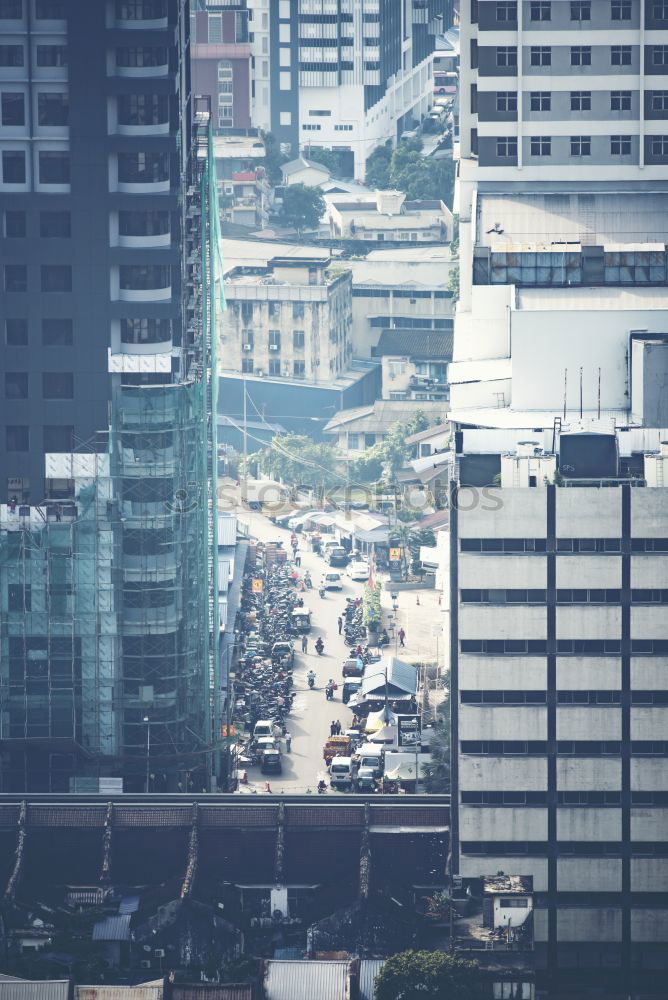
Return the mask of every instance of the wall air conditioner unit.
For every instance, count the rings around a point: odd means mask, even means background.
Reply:
[[[264,376],[264,372],[262,369],[258,369],[255,373],[256,376],[262,377]]]
[[[140,961],[140,968],[146,969],[150,969],[151,968],[151,964],[150,960],[144,960]]]
[[[233,195],[234,193],[234,186],[232,185],[225,185],[224,188],[224,193],[228,195]]]
[[[244,351],[252,351],[253,345],[249,343],[245,343],[242,345]]]
[[[279,345],[274,344],[272,344],[268,346],[271,351],[278,351],[279,349]]]
[[[156,948],[154,952],[155,957],[162,958],[166,957],[165,956],[165,950],[161,948]]]

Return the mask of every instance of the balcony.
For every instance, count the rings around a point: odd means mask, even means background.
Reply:
[[[116,2],[115,7],[115,17],[114,26],[121,29],[132,30],[147,30],[166,29],[168,25],[167,4],[162,0],[126,0],[126,2]]]

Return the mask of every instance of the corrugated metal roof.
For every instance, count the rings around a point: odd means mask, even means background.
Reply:
[[[323,1000],[346,1000],[349,963],[345,961],[291,961],[269,960],[266,964],[265,988],[267,1000]]]
[[[410,694],[415,694],[417,687],[417,671],[414,665],[401,660],[394,656],[390,656],[387,662],[387,677],[388,683]],[[361,690],[364,695],[384,688],[385,681],[384,677],[385,667],[384,663],[371,663],[367,668],[363,677]]]
[[[119,914],[130,914],[137,911],[139,908],[139,895],[129,895],[121,899],[119,906]]]
[[[361,960],[360,965],[359,985],[360,991],[360,1000],[374,1000],[375,994],[374,984],[375,978],[385,964],[385,959],[376,959],[374,960]]]
[[[26,980],[2,980],[0,984],[0,1000],[68,1000],[70,989],[69,980],[30,981]]]
[[[163,994],[163,984],[160,980],[157,984],[129,986],[105,985],[75,986],[75,1000],[162,1000]]]
[[[128,941],[130,938],[130,928],[131,914],[117,914],[108,917],[94,924],[92,939],[95,941]]]
[[[217,526],[217,542],[218,546],[234,546],[236,542],[237,526],[237,521],[236,517],[227,513],[223,513],[219,512]]]
[[[253,987],[249,984],[228,984],[222,985],[210,983],[200,984],[174,984],[171,990],[172,1000],[253,1000]]]

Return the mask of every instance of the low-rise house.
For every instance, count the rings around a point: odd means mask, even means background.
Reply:
[[[268,221],[270,187],[263,167],[256,167],[252,169],[233,172],[231,177],[222,182],[223,194],[221,200],[222,216],[225,221],[250,228],[264,228]]]
[[[449,422],[443,422],[430,427],[425,430],[406,437],[406,444],[410,446],[413,451],[413,458],[424,458],[444,451],[449,444],[451,436],[451,426]]]
[[[301,156],[282,165],[281,169],[284,185],[303,184],[310,187],[317,187],[331,179],[331,173],[327,167],[316,161]]]
[[[327,198],[330,232],[333,237],[380,242],[451,242],[453,234],[453,215],[442,200],[437,199],[407,200],[404,192],[391,190],[370,192],[367,198],[338,200],[336,196]]]
[[[449,331],[429,332],[410,330],[393,329],[383,331],[372,355],[380,359],[382,367],[382,395],[385,400],[446,400],[450,397],[447,379],[447,365],[452,360],[453,333]]]
[[[417,404],[410,400],[391,400],[379,399],[372,404],[343,410],[335,414],[324,427],[324,434],[337,445],[345,459],[358,457],[383,439],[396,423],[409,421],[419,412],[424,413],[428,420],[440,419],[443,415],[444,409],[442,402],[428,400]]]

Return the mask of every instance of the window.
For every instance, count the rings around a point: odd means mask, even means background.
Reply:
[[[461,752],[479,755],[491,755],[495,756],[506,755],[544,755],[547,751],[547,741],[460,741]]]
[[[269,349],[276,352],[280,351],[281,345],[281,336],[280,331],[276,330],[269,330]]]
[[[280,376],[281,372],[281,363],[279,359],[274,358],[269,360],[268,365],[268,371],[269,375]]]
[[[517,112],[517,92],[497,92],[496,97],[496,108],[497,112]]]
[[[517,67],[517,48],[513,46],[501,46],[496,48],[496,65],[499,67]]]
[[[294,377],[300,377],[300,378],[305,376],[305,362],[302,360],[294,360],[293,363],[293,373]]]
[[[631,46],[621,45],[616,46],[611,46],[611,64],[619,66],[624,65],[631,65],[631,61],[632,50]]]
[[[71,292],[72,288],[72,269],[70,265],[42,265],[41,270],[41,288],[42,292]]]
[[[664,21],[668,19],[668,3],[664,2],[653,3],[652,8],[652,17],[656,20]]]
[[[532,46],[530,49],[530,62],[531,66],[551,66],[551,48],[546,46]]]
[[[5,372],[5,395],[7,399],[28,399],[28,372]]]
[[[547,792],[543,791],[461,791],[461,803],[466,804],[495,805],[547,805]]]
[[[520,705],[545,704],[548,693],[544,690],[532,690],[526,691],[514,690],[482,690],[460,691],[460,699],[462,704],[471,704]]]
[[[530,4],[530,21],[547,21],[551,20],[551,2],[548,0],[533,0]]]
[[[2,179],[5,184],[24,184],[26,179],[25,156],[24,151],[7,150],[3,150],[2,155]]]
[[[327,110],[311,109],[309,112],[309,116],[314,117],[331,117],[331,110]]]
[[[570,19],[573,21],[591,21],[591,5],[590,0],[571,0],[570,7]]]
[[[9,318],[5,320],[5,341],[8,346],[28,346],[28,320],[23,318]]]
[[[4,44],[0,46],[0,66],[5,67],[20,67],[24,65],[24,50],[22,45]]]
[[[556,543],[557,552],[577,552],[581,553],[596,552],[621,552],[621,543],[620,539],[612,538],[599,539],[583,538],[557,538]]]
[[[167,49],[163,46],[141,46],[137,47],[116,48],[116,66],[123,68],[128,67],[133,68],[154,67],[163,66],[168,62]]]
[[[43,92],[38,94],[38,124],[41,126],[63,126],[68,124],[69,120],[69,99],[67,93],[47,93]]]
[[[664,135],[660,136],[650,136],[650,146],[652,155],[657,156],[664,157],[668,156],[668,135]]]
[[[42,394],[44,399],[72,399],[74,395],[74,377],[72,372],[44,372],[42,375]]]
[[[241,367],[242,373],[249,374],[253,374],[254,370],[254,363],[252,358],[242,358]]]
[[[4,214],[4,233],[6,238],[22,238],[26,236],[26,214],[22,211],[17,211],[7,210]]]
[[[485,552],[498,553],[509,552],[515,554],[523,552],[536,553],[546,553],[546,539],[542,538],[496,538],[490,539],[470,538],[460,540],[460,551],[465,552]]]
[[[299,350],[303,350],[305,346],[305,336],[304,331],[299,330],[295,330],[293,333],[293,348]]]
[[[498,157],[517,157],[517,137],[501,137],[496,139],[496,152]]]
[[[642,589],[634,588],[632,591],[632,602],[647,604],[651,603],[668,604],[668,589]]]
[[[565,806],[582,805],[596,806],[601,805],[621,805],[621,792],[617,791],[561,791],[557,793],[557,804]]]
[[[478,653],[490,655],[546,655],[547,649],[547,644],[545,640],[509,639],[461,639],[460,644],[460,652],[465,653]]]
[[[167,95],[155,94],[132,94],[128,95],[120,95],[118,99],[118,121],[120,125],[129,126],[137,126],[162,124],[168,122],[169,104]]]
[[[591,741],[584,740],[580,741],[557,741],[557,754],[562,755],[592,756],[611,755],[620,755],[621,743],[618,741]]]
[[[36,63],[38,67],[66,67],[68,64],[67,47],[63,45],[36,45]]]
[[[557,654],[568,655],[602,655],[606,654],[617,655],[620,653],[621,647],[620,641],[615,639],[557,639]]]
[[[45,453],[69,453],[73,451],[74,445],[74,427],[69,425],[46,425],[43,429],[43,449]]]
[[[611,155],[631,155],[631,136],[614,135],[610,137],[610,147]]]
[[[651,106],[652,110],[663,111],[668,111],[668,91],[664,90],[665,91],[655,91],[651,92]]]
[[[65,13],[63,0],[35,0],[35,15],[37,20],[59,20],[65,18]]]
[[[591,111],[591,91],[576,91],[570,93],[570,106],[572,111]]]
[[[153,290],[169,288],[171,283],[171,270],[169,265],[141,265],[120,265],[119,273],[120,288],[128,290]]]
[[[551,111],[551,92],[530,92],[530,111]]]
[[[304,302],[294,302],[292,309],[293,319],[304,318]]]
[[[69,238],[71,235],[71,219],[69,211],[45,211],[40,213],[40,236],[44,238]]]
[[[31,585],[8,584],[8,610],[12,612],[26,612],[31,611]],[[26,449],[8,449],[6,450],[28,450]]]
[[[130,152],[118,154],[118,180],[122,183],[152,183],[169,181],[169,158],[167,153]]]
[[[632,3],[631,0],[611,0],[611,19],[619,21],[622,20],[631,20]]]
[[[0,19],[3,20],[7,19],[14,20],[22,19],[23,13],[22,0],[0,0]]]
[[[588,136],[572,136],[570,139],[570,156],[589,156],[591,152],[591,138]]]
[[[49,318],[47,319],[42,319],[41,336],[43,346],[71,346],[73,342],[73,321],[69,318]]]
[[[564,705],[615,705],[621,703],[621,691],[617,690],[563,690],[557,692],[557,703]]]
[[[632,96],[631,91],[611,91],[611,110],[624,111],[630,111]]]
[[[4,264],[4,288],[6,292],[27,292],[27,266],[22,264]]]
[[[1,96],[1,122],[3,126],[23,126],[25,122],[24,94],[15,92],[3,92]]]
[[[599,603],[619,603],[621,599],[621,591],[615,588],[609,589],[582,589],[557,589],[556,598],[558,604]]]
[[[591,66],[591,46],[571,46],[570,51],[570,62],[572,66]]]
[[[170,219],[169,212],[165,210],[137,210],[133,211],[119,211],[119,236],[149,236],[170,234]]]
[[[8,425],[6,428],[6,450],[9,452],[27,452],[29,449],[29,427],[25,425]]]
[[[341,124],[333,126],[335,131],[353,131],[353,125],[347,124]]]
[[[549,156],[551,153],[551,138],[542,136],[532,136],[530,139],[530,151],[532,156]]]
[[[70,157],[68,152],[64,151],[39,151],[39,181],[43,184],[70,184]]]
[[[135,344],[168,342],[171,338],[171,327],[169,319],[142,318],[121,318],[121,342]]]
[[[496,18],[497,22],[515,22],[517,19],[517,4],[512,0],[499,0],[501,1],[496,3]]]
[[[653,65],[668,65],[668,45],[656,45],[652,47],[652,61]]]
[[[303,124],[301,129],[308,131],[321,131],[321,124],[310,124]]]

